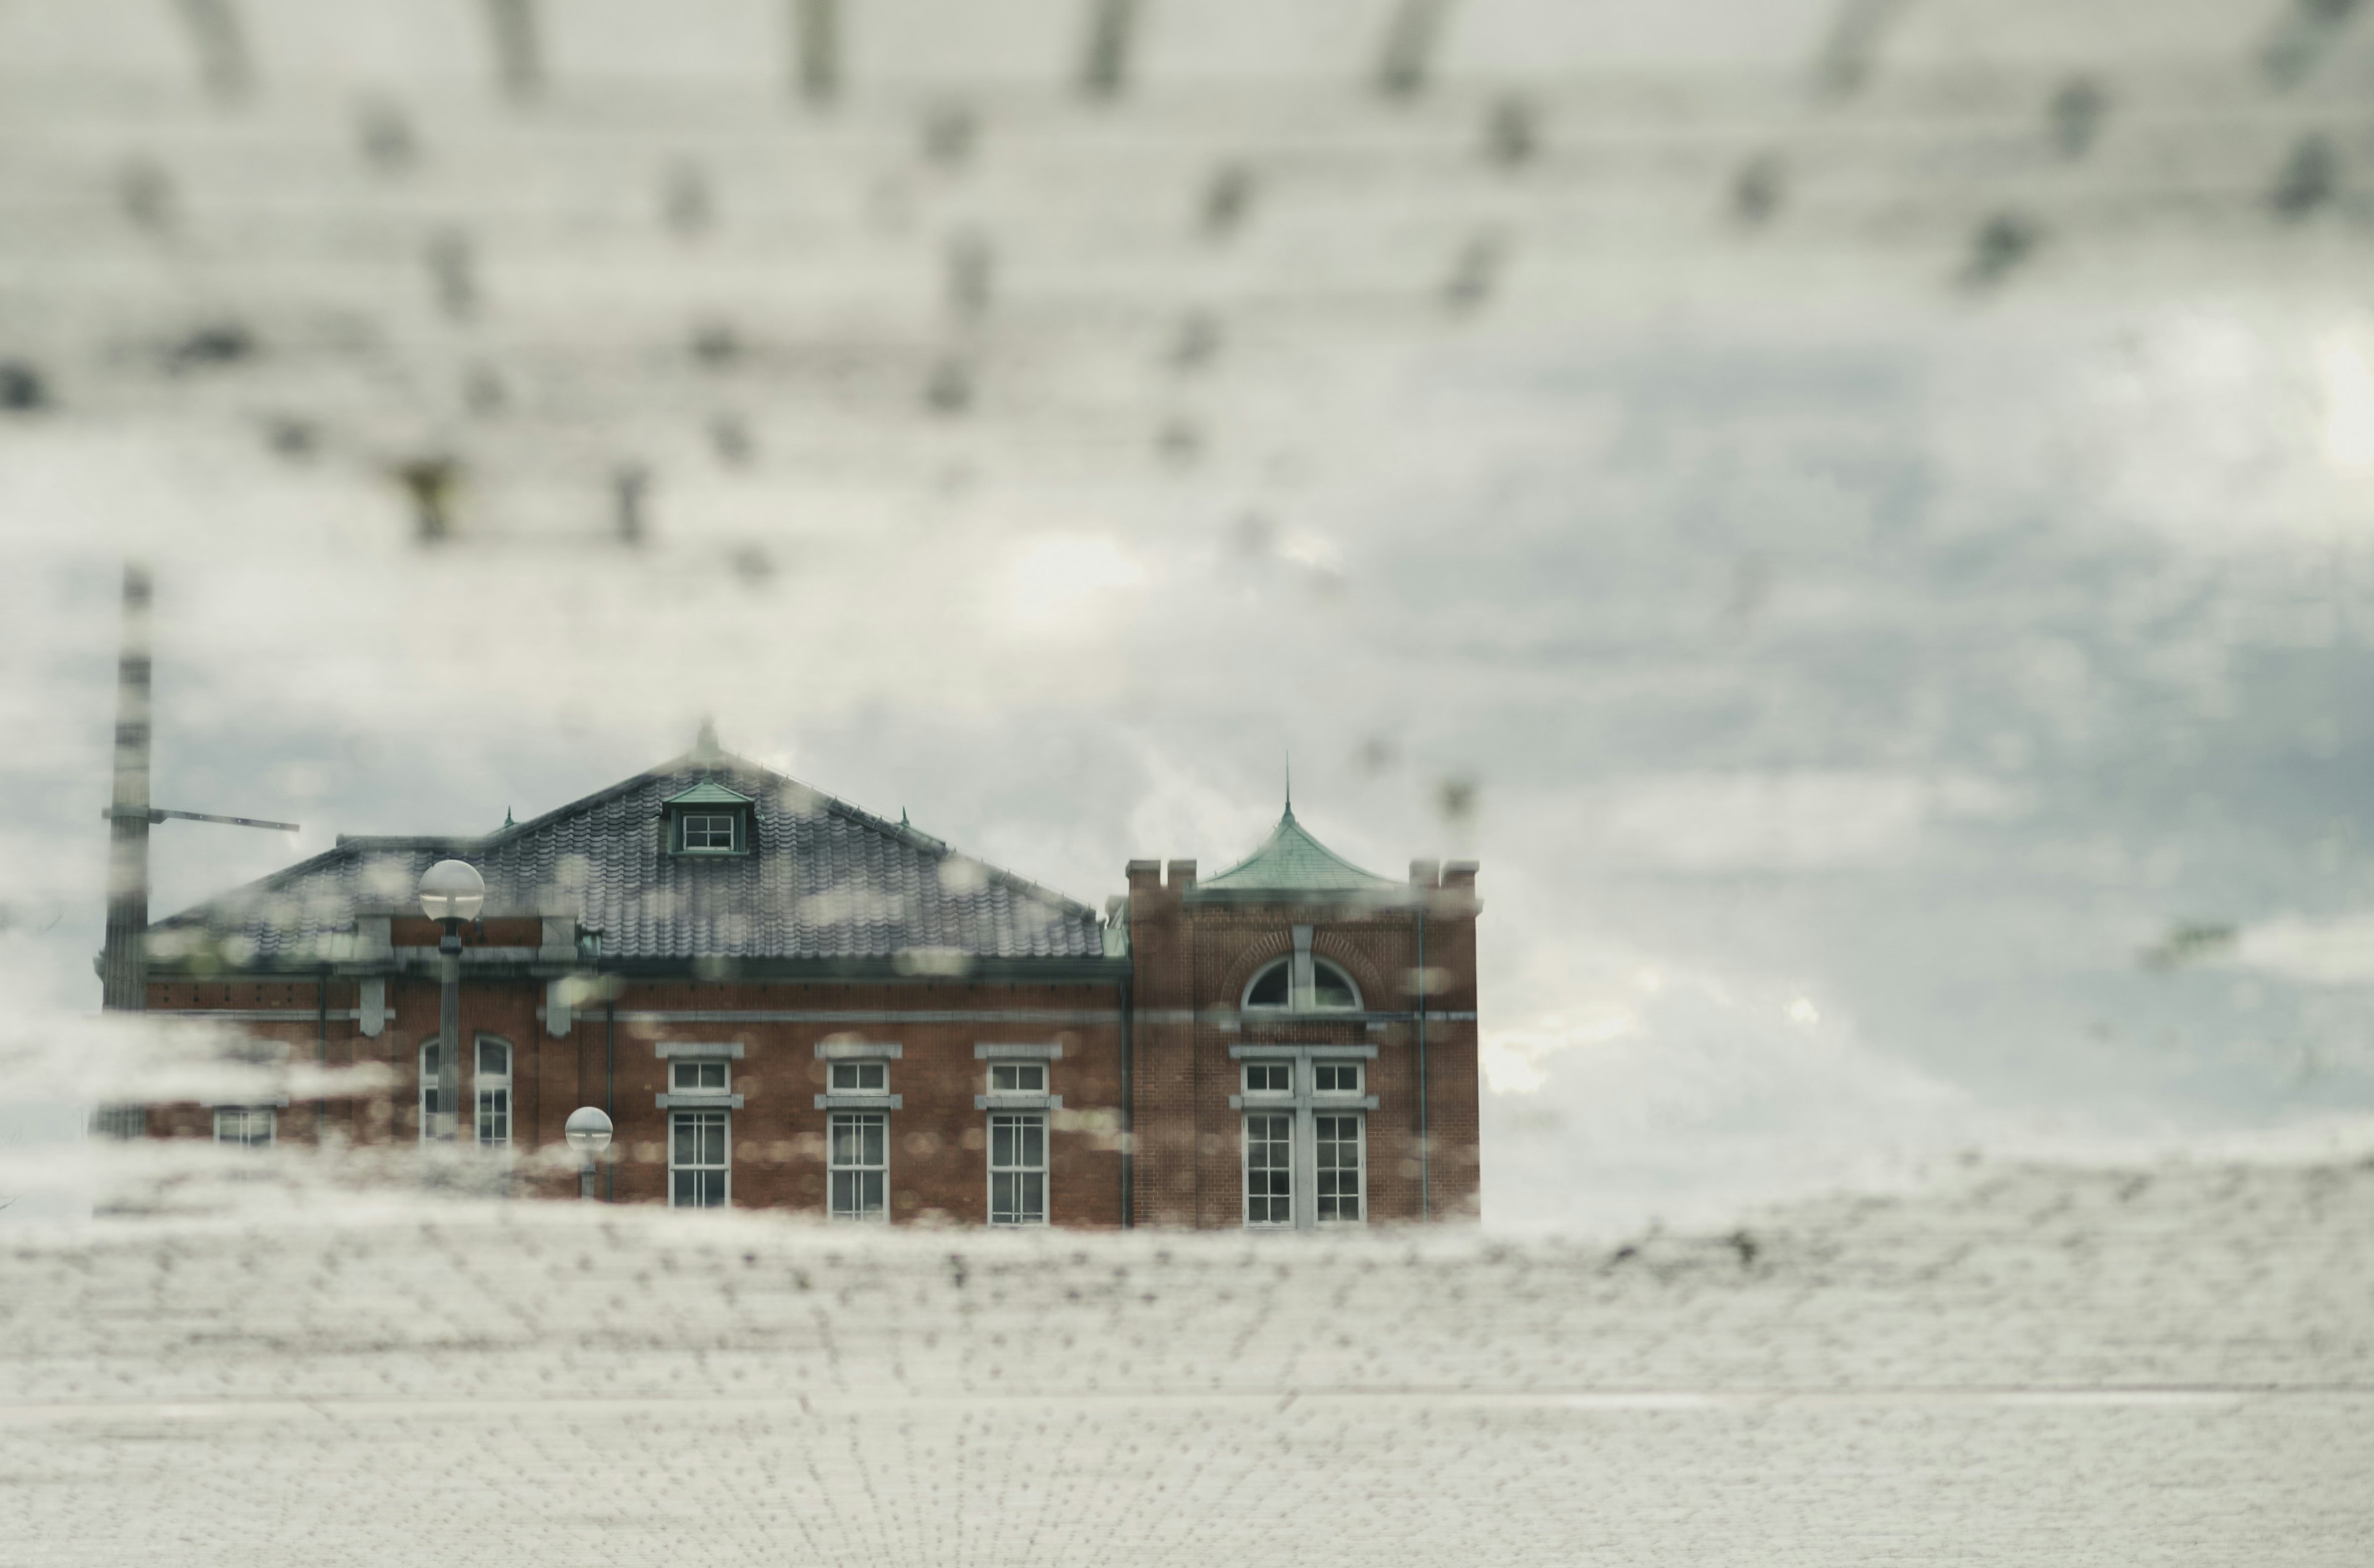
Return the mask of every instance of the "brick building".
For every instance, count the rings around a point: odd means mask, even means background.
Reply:
[[[1268,840],[1242,863],[1199,883],[1193,860],[1131,862],[1127,894],[1098,911],[724,752],[707,731],[692,753],[586,798],[483,837],[342,837],[334,849],[149,928],[149,1010],[235,1023],[269,1055],[330,1065],[382,1064],[395,1086],[363,1098],[153,1107],[122,1130],[229,1142],[418,1141],[434,1126],[440,1048],[438,930],[413,898],[422,871],[447,857],[476,865],[488,892],[461,954],[461,1139],[506,1164],[519,1190],[557,1196],[575,1190],[565,1165],[515,1156],[561,1146],[563,1120],[579,1105],[604,1106],[617,1128],[600,1192],[617,1202],[782,1208],[847,1218],[981,1223],[1286,1227],[1475,1216],[1478,1195],[1474,866],[1416,861],[1406,883],[1365,872],[1324,848],[1287,810]]]

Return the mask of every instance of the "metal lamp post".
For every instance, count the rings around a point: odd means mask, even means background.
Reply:
[[[461,1082],[459,1067],[459,987],[462,946],[460,930],[462,923],[477,917],[485,902],[485,883],[479,872],[466,862],[449,859],[433,864],[420,878],[419,904],[427,917],[441,923],[441,1025],[437,1113],[432,1137],[446,1143],[455,1141]]]
[[[592,1200],[594,1197],[597,1159],[609,1147],[613,1137],[613,1125],[610,1117],[598,1107],[583,1106],[571,1113],[565,1123],[564,1133],[570,1147],[581,1155],[580,1200]]]

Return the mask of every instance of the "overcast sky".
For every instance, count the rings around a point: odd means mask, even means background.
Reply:
[[[2117,78],[2118,32],[1995,31],[2046,61],[1983,82],[1968,119],[1861,122],[1801,101],[1827,10],[1751,6],[1739,53],[1787,80],[1614,117],[1570,85],[1540,88],[1540,158],[1495,182],[1458,171],[1489,94],[1388,120],[1359,100],[1252,99],[1241,135],[1176,108],[1069,131],[1066,108],[1016,109],[1016,170],[986,110],[971,186],[910,179],[911,102],[855,103],[844,154],[790,202],[808,237],[736,219],[772,200],[721,176],[707,252],[656,250],[610,226],[684,144],[749,162],[758,113],[674,135],[664,106],[622,124],[565,97],[549,143],[488,120],[511,169],[566,165],[575,135],[634,148],[635,187],[520,218],[429,125],[417,202],[374,223],[488,214],[480,314],[457,327],[372,293],[333,234],[362,209],[312,146],[351,139],[345,107],[255,108],[192,163],[182,250],[90,279],[60,255],[135,253],[59,190],[142,146],[173,168],[211,111],[77,108],[36,144],[6,200],[61,227],[56,246],[10,241],[0,351],[41,363],[56,406],[0,420],[1,619],[6,972],[34,1019],[94,1008],[117,573],[128,551],[158,566],[159,803],[303,821],[300,839],[175,823],[155,837],[159,914],[357,832],[479,831],[553,807],[683,750],[709,714],[732,749],[1099,905],[1134,856],[1234,860],[1273,823],[1289,754],[1299,815],[1331,847],[1389,874],[1417,855],[1481,860],[1488,1214],[1510,1226],[1674,1217],[1969,1147],[2082,1146],[2362,1117],[2374,1085],[2368,541],[2374,536],[2374,350],[2360,207],[2274,217],[2262,192],[2342,86],[2272,97],[2243,28],[2203,30],[2201,77],[2261,119],[2253,153],[2209,167],[2168,72]],[[842,221],[918,252],[922,318],[944,224],[972,224],[1001,244],[993,325],[954,331],[983,380],[963,420],[868,401],[931,354],[872,317],[863,255],[779,285]],[[1139,134],[1188,213],[1210,158],[1238,155],[1260,171],[1243,236],[1155,260],[1111,146]],[[2080,158],[2020,150],[2073,60],[2159,117]],[[387,466],[429,430],[468,455],[464,537],[424,549]],[[1775,146],[1813,217],[1750,237],[1723,213],[1742,160]],[[701,312],[732,316],[753,347],[732,382],[699,381],[666,355]],[[220,319],[249,323],[263,347],[220,370],[158,369],[156,342]],[[611,542],[607,473],[622,458],[649,467],[647,543]],[[2055,215],[1999,282],[1970,271],[2005,205]],[[1192,377],[1158,366],[1183,309],[1221,322],[1217,363]],[[1644,80],[1698,84],[1705,61],[1643,24]],[[447,391],[485,364],[528,390],[465,418]],[[2233,927],[2233,940],[2174,968],[2145,961],[2182,925]],[[758,454],[726,466],[702,444],[722,407],[748,414]],[[1931,6],[1904,26],[1939,58],[1975,12]],[[1446,304],[1479,235],[1491,252],[1481,301]],[[296,455],[261,432],[304,415],[315,444]]]

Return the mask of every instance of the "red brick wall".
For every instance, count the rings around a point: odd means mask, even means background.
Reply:
[[[600,1006],[578,1012],[568,1036],[546,1032],[539,980],[464,981],[461,1001],[464,1107],[475,1106],[473,1040],[487,1033],[513,1046],[513,1147],[521,1153],[562,1147],[565,1117],[579,1106],[604,1104],[605,1064],[613,1073],[614,1164],[605,1182],[617,1202],[666,1202],[665,1070],[654,1047],[663,1041],[740,1042],[746,1054],[732,1066],[733,1087],[746,1101],[731,1120],[733,1204],[824,1212],[827,1112],[814,1106],[826,1077],[816,1045],[835,1036],[899,1044],[888,1082],[904,1105],[889,1114],[889,1197],[894,1220],[981,1224],[987,1220],[987,1114],[973,1104],[988,1084],[976,1043],[1057,1044],[1063,1056],[1049,1064],[1050,1091],[1064,1102],[1050,1117],[1050,1220],[1060,1226],[1120,1224],[1120,1036],[1117,988],[1108,985],[1017,985],[919,981],[874,985],[702,982],[630,986],[617,998],[615,1030]],[[330,1064],[383,1063],[394,1086],[326,1107],[334,1135],[370,1145],[418,1140],[418,1047],[438,1036],[440,989],[434,979],[390,979],[390,1019],[377,1038],[365,1038],[351,1019],[330,1024]],[[151,1008],[311,1007],[314,983],[172,982],[151,986]],[[656,1021],[634,1015],[688,1012],[946,1012],[1007,1016],[965,1021]],[[212,1111],[185,1105],[151,1111],[155,1136],[211,1137]],[[292,1053],[313,1055],[315,1024],[241,1023],[250,1036],[289,1041]],[[557,1198],[576,1195],[573,1165],[547,1172],[523,1164],[522,1189]],[[309,1101],[282,1112],[281,1140],[309,1143],[316,1134]],[[352,1011],[357,987],[334,981],[331,1008]],[[1095,1015],[1051,1022],[1052,1013]]]
[[[1341,965],[1358,982],[1368,1012],[1475,1011],[1474,872],[1462,868],[1454,885],[1428,889],[1425,958],[1443,989],[1423,999],[1416,989],[1418,930],[1414,908],[1188,902],[1193,863],[1173,862],[1167,883],[1149,861],[1132,865],[1131,919],[1136,1000],[1137,1223],[1230,1228],[1242,1223],[1242,1115],[1228,1104],[1240,1087],[1240,1063],[1229,1048],[1265,1042],[1372,1045],[1379,1054],[1368,1065],[1369,1092],[1380,1100],[1368,1123],[1369,1215],[1376,1222],[1475,1218],[1480,1189],[1478,1082],[1475,1024],[1432,1019],[1426,1025],[1428,1154],[1421,1177],[1416,1023],[1333,1022],[1308,1015],[1291,1020],[1239,1017],[1242,990],[1262,966],[1292,952],[1292,926],[1313,926],[1313,954]]]

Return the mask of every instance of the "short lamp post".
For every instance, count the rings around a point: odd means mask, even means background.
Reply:
[[[441,1024],[437,1107],[432,1136],[439,1141],[455,1141],[461,1086],[459,1053],[459,985],[461,971],[461,924],[478,916],[485,903],[485,883],[479,872],[466,862],[449,859],[434,864],[422,874],[418,888],[420,907],[428,918],[441,923]]]
[[[582,1158],[580,1178],[580,1199],[594,1199],[597,1160],[609,1148],[613,1136],[613,1125],[609,1117],[598,1107],[583,1106],[572,1112],[567,1119],[564,1129],[568,1144]]]

